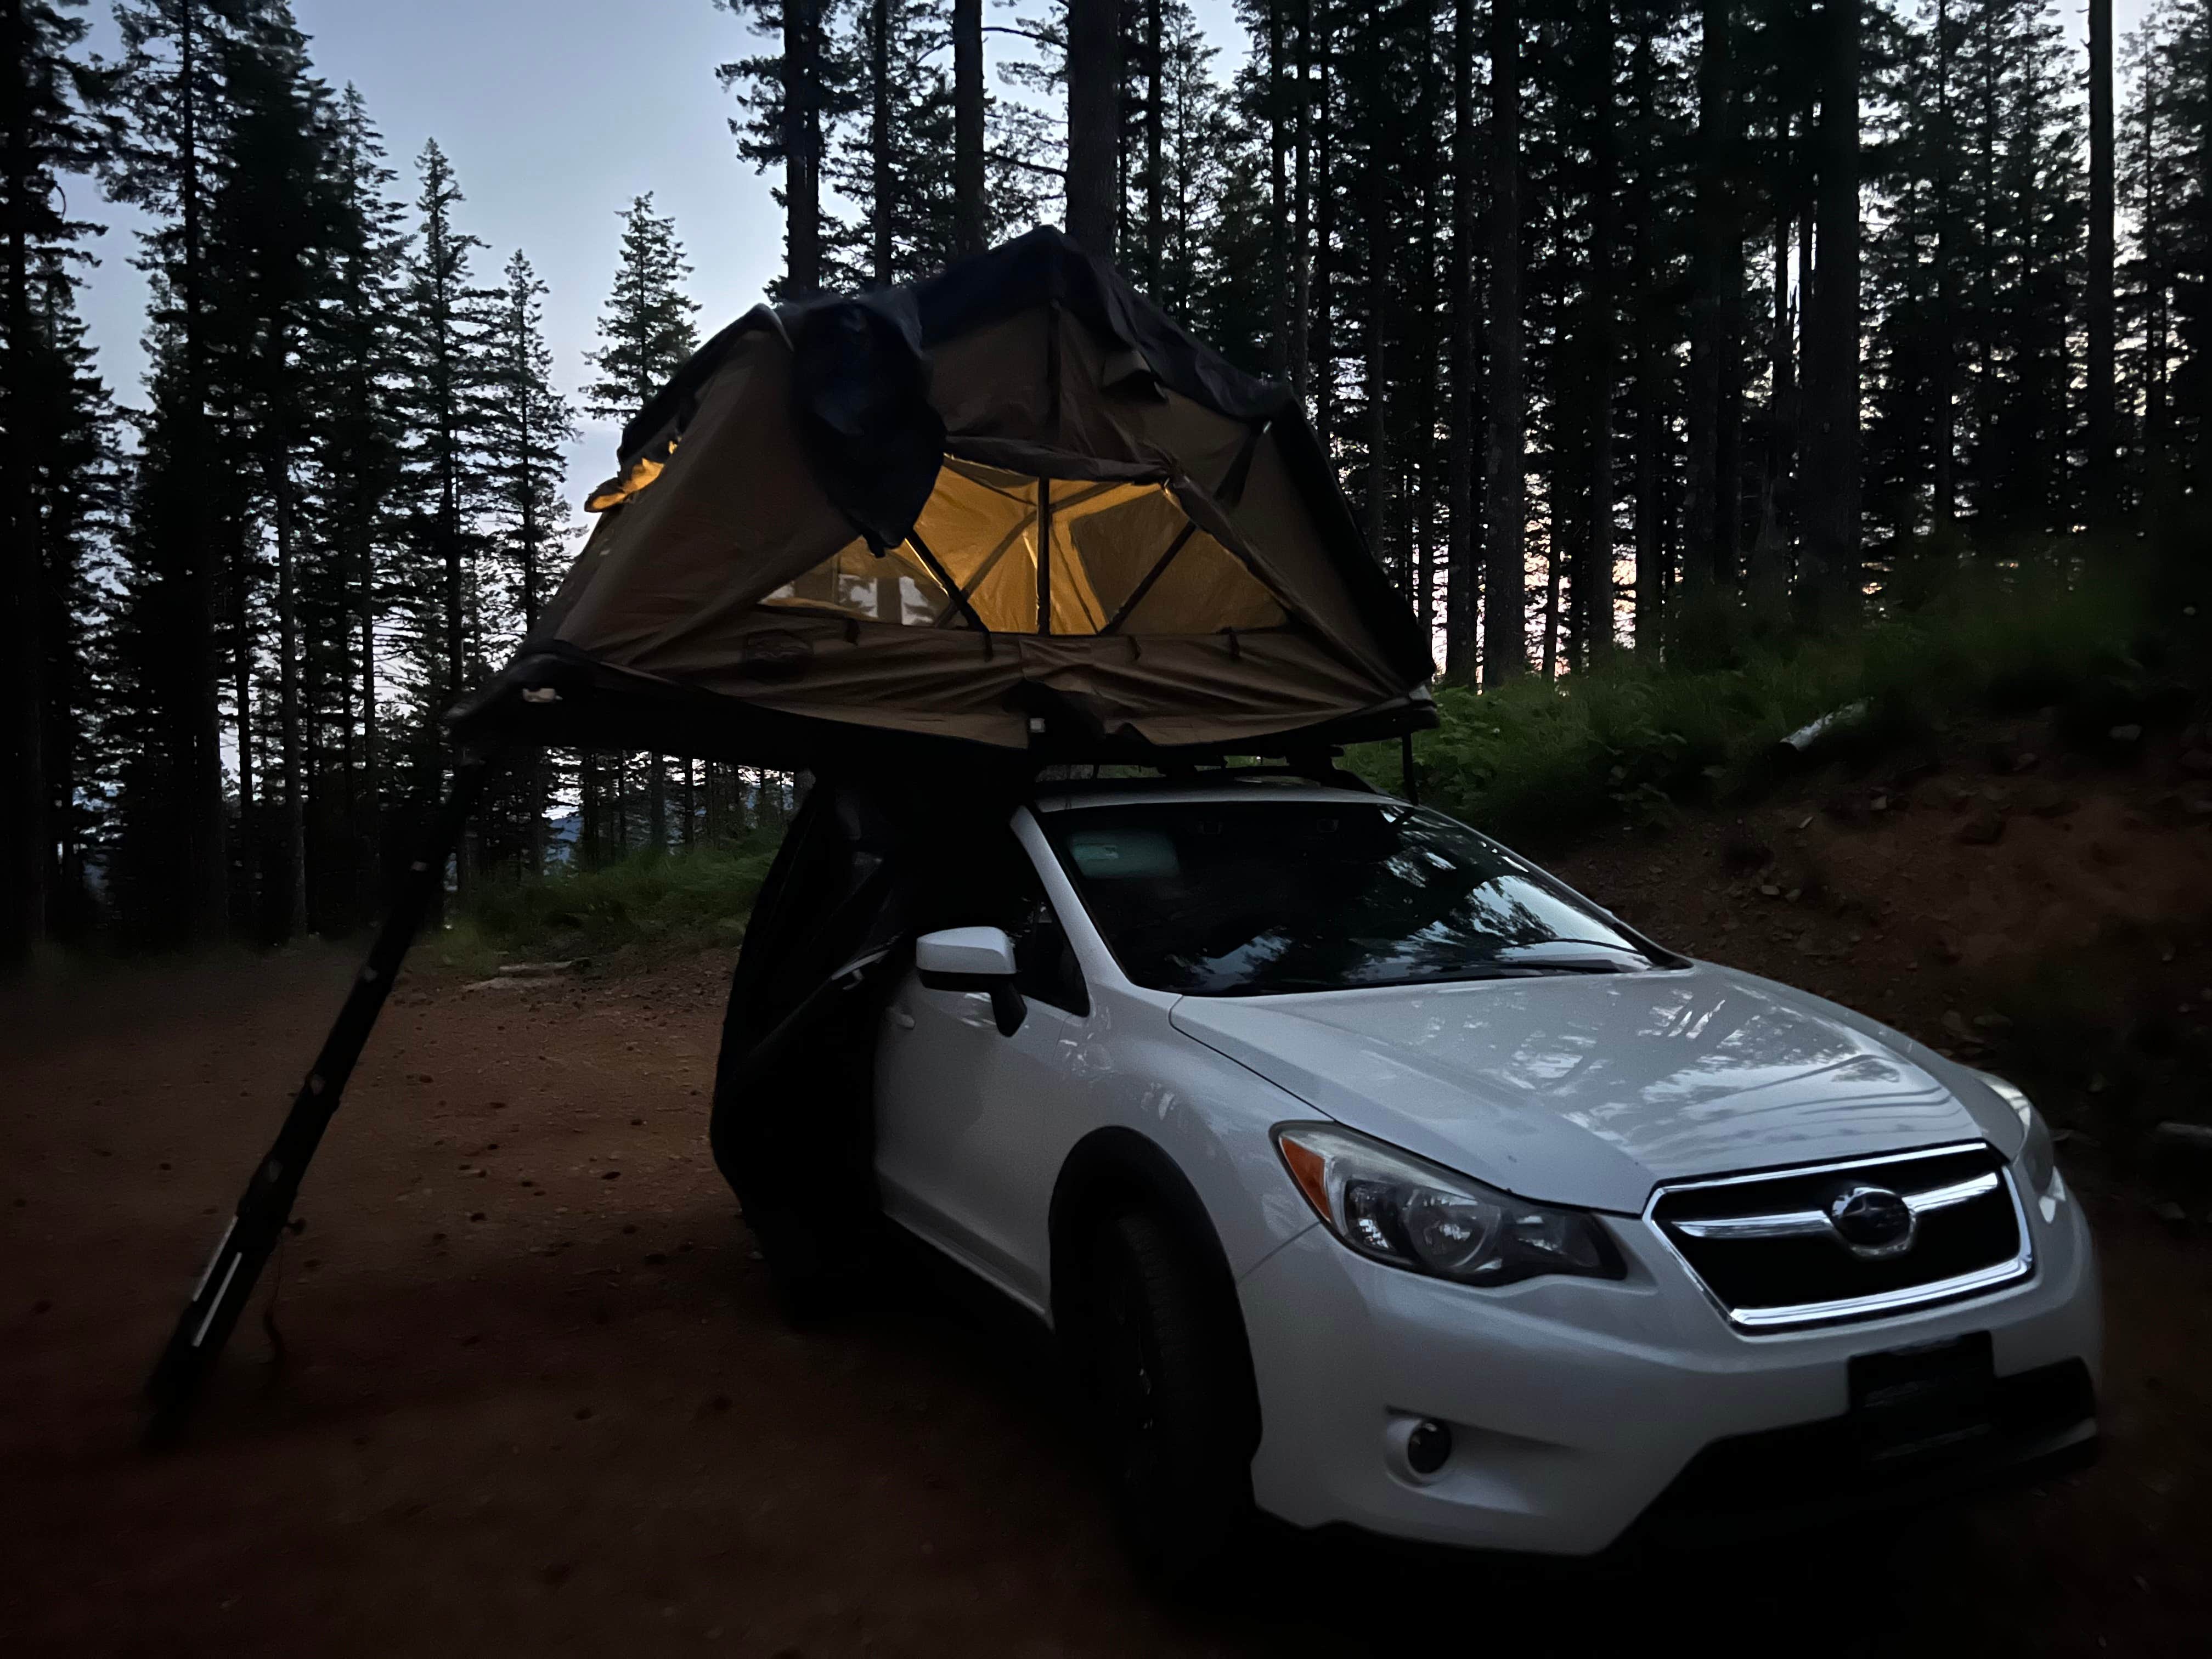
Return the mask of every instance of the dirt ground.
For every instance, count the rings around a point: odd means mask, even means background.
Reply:
[[[1188,1610],[1151,1598],[1122,1565],[1047,1345],[1018,1322],[917,1275],[822,1331],[787,1331],[703,1140],[725,959],[517,991],[403,984],[302,1194],[300,1220],[184,1447],[156,1456],[138,1450],[136,1389],[342,991],[350,957],[311,952],[79,981],[0,1010],[0,1653],[87,1655],[1396,1653],[1412,1643],[1550,1652],[1679,1632],[1705,1651],[2204,1654],[2212,1645],[2212,1254],[2201,1224],[2161,1221],[2139,1189],[2085,1169],[2105,1257],[2110,1325],[2104,1460],[2090,1472],[1941,1515],[1871,1523],[1859,1537],[1606,1567],[1416,1555],[1343,1540],[1274,1538],[1221,1605]],[[1973,1024],[1976,951],[2008,894],[1973,880],[2071,882],[2078,859],[1967,859],[1941,782],[1901,818],[1804,812],[1795,800],[1661,842],[1625,836],[1560,862],[1562,871],[1672,944],[1796,979],[1977,1053],[2000,1029]],[[2000,846],[2106,840],[2165,870],[2142,837],[2206,830],[2122,820],[2022,814]]]

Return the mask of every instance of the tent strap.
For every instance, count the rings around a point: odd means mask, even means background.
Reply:
[[[917,529],[909,530],[906,539],[940,584],[953,598],[972,627],[983,634],[987,658],[991,653],[990,632],[974,607],[968,595],[921,538]]]
[[[1197,528],[1195,522],[1187,520],[1164,552],[1149,570],[1109,622],[1098,631],[1103,635],[1114,635],[1149,593],[1154,585],[1181,551]]]
[[[146,1433],[149,1444],[165,1444],[180,1432],[196,1396],[236,1323],[289,1217],[298,1189],[416,932],[442,890],[447,860],[483,793],[495,758],[489,750],[465,750],[459,757],[448,791],[422,848],[405,872],[390,910],[272,1146],[254,1169],[230,1222],[145,1385],[151,1414]]]

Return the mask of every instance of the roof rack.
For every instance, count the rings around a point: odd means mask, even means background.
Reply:
[[[1334,763],[1341,752],[1333,750],[1325,755],[1285,763],[1235,767],[1228,765],[1176,765],[1159,768],[1058,765],[1041,769],[1032,785],[1036,793],[1078,792],[1091,789],[1136,790],[1182,788],[1219,783],[1294,781],[1372,793],[1378,793],[1367,780]]]

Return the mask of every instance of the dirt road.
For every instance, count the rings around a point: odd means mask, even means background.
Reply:
[[[309,1182],[273,1296],[280,1364],[256,1306],[188,1444],[159,1457],[136,1449],[136,1387],[341,989],[348,958],[306,955],[105,981],[10,1006],[1,1054],[0,1652],[80,1655],[1398,1653],[1425,1629],[1458,1651],[1573,1652],[1601,1638],[1719,1651],[2202,1653],[2210,1649],[2212,1252],[2112,1200],[2103,1229],[2112,1320],[2106,1459],[2092,1473],[1957,1515],[1870,1528],[1864,1555],[1789,1547],[1623,1571],[1420,1558],[1325,1541],[1282,1540],[1227,1606],[1191,1613],[1151,1601],[1122,1567],[1042,1341],[918,1283],[806,1337],[783,1329],[704,1143],[704,1106],[726,964],[711,960],[621,979],[503,993],[402,988]]]

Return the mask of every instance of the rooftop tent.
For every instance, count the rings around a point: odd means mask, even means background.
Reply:
[[[589,499],[599,522],[538,630],[504,671],[453,716],[462,735],[648,747],[765,763],[818,763],[827,750],[925,737],[1052,760],[1286,746],[1382,736],[1430,723],[1428,641],[1367,550],[1297,401],[1285,387],[1247,376],[1178,330],[1112,270],[1051,229],[1039,229],[917,285],[751,313],[708,343],[624,432],[617,473]]]

